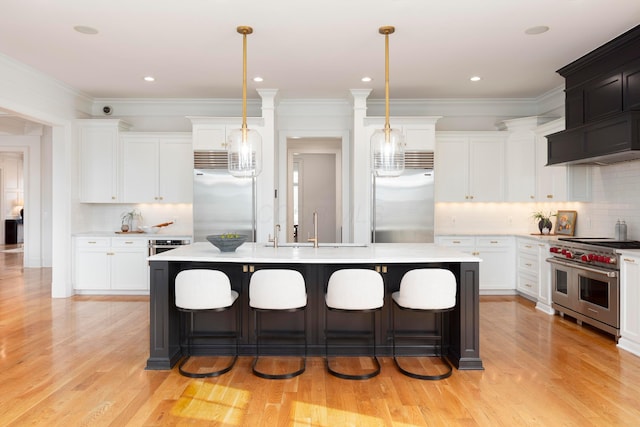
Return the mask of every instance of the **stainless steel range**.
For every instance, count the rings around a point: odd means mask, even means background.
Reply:
[[[550,249],[551,257],[546,260],[551,264],[552,280],[552,306],[563,315],[568,315],[575,318],[579,324],[586,323],[614,335],[617,341],[619,337],[620,319],[620,295],[619,274],[620,258],[615,249],[640,249],[640,241],[620,241],[604,238],[561,238]]]

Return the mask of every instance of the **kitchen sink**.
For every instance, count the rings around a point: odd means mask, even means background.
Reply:
[[[329,248],[352,247],[368,247],[370,244],[360,243],[319,243],[319,248]],[[313,248],[313,243],[309,242],[288,242],[286,243],[278,243],[278,247],[287,247],[300,248],[302,247]],[[267,243],[264,247],[273,247],[273,243]]]

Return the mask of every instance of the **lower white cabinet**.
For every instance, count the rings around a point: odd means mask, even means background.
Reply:
[[[620,338],[618,342],[619,347],[640,356],[640,312],[637,307],[640,307],[640,274],[640,254],[636,255],[631,255],[627,253],[621,254],[620,303]]]
[[[437,236],[436,244],[456,248],[463,252],[477,256],[483,260],[479,265],[480,275],[480,294],[514,294],[516,286],[515,275],[514,236]]]
[[[517,274],[517,289],[518,293],[527,298],[536,302],[536,308],[548,314],[553,314],[556,312],[552,307],[551,294],[551,271],[550,264],[545,261],[549,256],[550,243],[548,239],[537,238],[517,237],[516,241],[517,247],[516,262]]]
[[[148,239],[141,237],[83,237],[75,237],[75,251],[74,264],[75,268],[74,287],[77,293],[94,294],[145,294],[149,292],[148,277],[148,267],[146,259],[148,255]]]

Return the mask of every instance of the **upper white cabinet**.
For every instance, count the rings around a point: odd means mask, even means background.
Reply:
[[[546,166],[548,159],[548,145],[546,135],[558,132],[565,129],[564,119],[558,119],[538,126],[535,132],[536,136],[536,200],[549,202],[560,201],[591,201],[591,167],[586,165],[562,165]]]
[[[129,128],[127,124],[117,119],[94,119],[89,120],[80,120],[76,122],[78,142],[80,201],[87,203],[122,203],[122,196],[120,190],[121,163],[120,162],[119,133]]]
[[[506,188],[505,200],[509,202],[524,202],[536,200],[536,142],[534,130],[539,122],[537,116],[517,119],[507,120],[503,122],[508,134],[505,145],[505,160]]]
[[[437,142],[435,160],[436,186],[436,201],[443,202],[501,202],[505,200],[504,193],[504,155],[505,151],[504,147],[506,136],[506,132],[436,132],[436,138]]]
[[[441,117],[424,116],[426,117],[394,117],[390,118],[390,124],[392,128],[400,130],[403,134],[405,138],[405,150],[410,151],[435,151],[435,127],[437,120]],[[376,129],[382,129],[384,126],[385,117],[367,117],[364,121],[369,138]]]
[[[123,203],[191,203],[193,191],[193,164],[192,141],[190,133],[122,133],[123,165]]]

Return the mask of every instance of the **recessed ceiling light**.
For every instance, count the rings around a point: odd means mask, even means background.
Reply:
[[[154,82],[155,80],[156,79],[152,76],[145,76],[143,79],[147,82]]]
[[[548,26],[535,26],[529,28],[525,30],[525,34],[530,35],[536,35],[544,33],[550,30]]]
[[[98,34],[98,30],[92,27],[78,25],[80,26],[74,26],[74,30],[80,33],[89,35],[93,35]]]
[[[253,81],[256,82],[263,82],[263,78],[258,76],[257,76],[253,78]]]
[[[470,76],[470,81],[475,82],[482,80],[480,76],[472,76],[471,78]]]
[[[365,76],[366,77],[362,77],[361,80],[363,82],[371,82],[373,79],[371,77]]]

